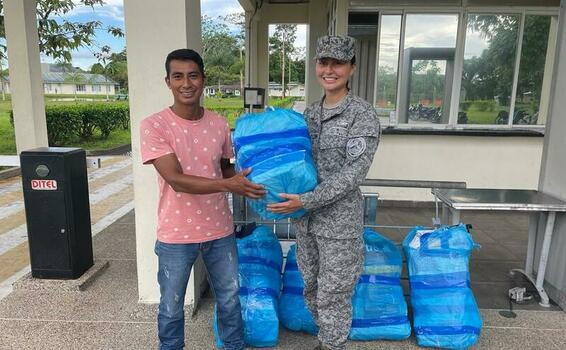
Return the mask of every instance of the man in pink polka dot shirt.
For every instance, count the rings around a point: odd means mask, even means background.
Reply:
[[[251,168],[237,174],[229,161],[233,154],[229,128],[225,119],[199,106],[205,80],[204,64],[199,54],[189,49],[178,49],[168,55],[165,63],[167,75],[165,81],[175,99],[173,105],[143,120],[140,127],[141,152],[143,164],[153,164],[158,174],[159,196],[157,237],[155,249],[159,262],[158,280],[161,294],[158,316],[158,331],[161,349],[184,349],[184,297],[192,266],[198,255],[202,254],[208,273],[209,281],[217,300],[218,329],[225,349],[244,349],[243,326],[240,312],[237,252],[233,230],[233,221],[225,192],[232,192],[252,198],[261,198],[265,193],[264,188],[245,179]]]

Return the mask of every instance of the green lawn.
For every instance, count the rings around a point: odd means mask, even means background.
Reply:
[[[220,98],[208,97],[204,99],[204,104],[205,108],[211,109],[218,108],[224,108],[243,109],[243,98],[223,98],[225,99]]]
[[[5,101],[0,99],[0,154],[8,155],[16,153],[14,130],[9,120],[9,112],[12,108],[9,94]],[[130,142],[130,131],[119,129],[111,133],[108,139],[104,140],[96,133],[92,139],[87,141],[75,141],[65,145],[68,147],[78,147],[90,150],[101,150],[110,149]],[[211,109],[223,116],[227,119],[231,128],[234,128],[236,119],[244,112],[242,98],[205,98],[204,104],[206,108]],[[72,101],[52,101],[55,97],[59,98],[63,97],[72,99],[73,95],[46,95],[46,105],[53,105],[72,104],[76,102]],[[283,100],[276,98],[272,98],[269,104],[286,108],[290,108],[293,103],[293,99],[287,98]],[[82,95],[81,97],[91,98],[95,96],[98,104],[107,97],[92,95]],[[90,101],[77,101],[80,103],[87,103]],[[112,100],[107,103],[116,103]]]
[[[468,120],[468,124],[483,124],[490,125],[495,124],[495,120],[498,114],[504,108],[497,108],[493,111],[481,111],[476,108],[474,104],[466,111]]]
[[[11,101],[7,99],[8,100],[0,100],[0,155],[5,155],[16,154],[15,137],[13,128],[10,123],[9,118],[9,112],[11,109]]]

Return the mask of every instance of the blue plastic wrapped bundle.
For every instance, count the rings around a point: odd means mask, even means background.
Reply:
[[[411,331],[411,327],[407,315],[407,305],[404,298],[400,280],[402,269],[402,258],[399,250],[392,241],[369,229],[365,229],[363,237],[365,246],[364,269],[355,290],[352,302],[353,306],[353,312],[352,327],[350,333],[350,338],[356,340],[369,340],[384,339],[397,340],[409,338]]]
[[[278,303],[281,284],[282,250],[277,238],[270,228],[259,225],[250,235],[237,239],[237,245],[239,264],[240,298],[241,310],[245,331],[244,337],[246,345],[256,347],[267,347],[276,346],[278,339],[279,322],[278,315]],[[216,321],[216,310],[214,310],[214,330],[217,346],[222,349],[222,342],[219,336]]]
[[[413,328],[419,345],[452,349],[464,349],[476,343],[479,337],[482,325],[480,313],[471,289],[468,264],[471,251],[480,246],[474,243],[465,225],[461,224],[456,226],[445,226],[435,230],[426,230],[420,227],[414,228],[404,240],[403,245],[407,258],[411,296],[414,318]]]
[[[267,191],[265,198],[254,200],[249,200],[249,204],[263,219],[276,220],[304,215],[305,211],[301,210],[290,214],[274,214],[266,210],[267,204],[285,201],[277,195],[283,193],[300,194],[314,189],[317,184],[316,168],[312,159],[312,151],[310,138],[305,120],[302,115],[291,110],[283,109],[269,109],[262,113],[254,114],[247,114],[237,119],[234,135],[234,142],[236,153],[236,168],[240,170],[252,167],[252,172],[247,176],[250,181],[264,185]]]
[[[318,328],[315,323],[313,318],[305,303],[303,295],[304,281],[297,265],[296,258],[296,244],[293,244],[288,251],[283,278],[283,288],[279,302],[279,313],[282,324],[288,329],[296,331],[303,331],[314,335],[318,333]]]

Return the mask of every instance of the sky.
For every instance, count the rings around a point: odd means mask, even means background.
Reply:
[[[407,26],[405,47],[418,46],[454,47],[457,19],[455,15],[415,15],[413,19],[407,18]],[[101,22],[103,27],[112,26],[124,28],[124,17],[123,0],[105,0],[105,5],[92,8],[80,5],[64,17],[72,21],[88,21],[97,20]],[[126,38],[115,38],[102,29],[97,32],[96,39],[98,45],[90,48],[82,48],[72,53],[74,67],[78,66],[86,70],[99,61],[94,57],[93,52],[99,52],[101,46],[107,45],[111,47],[112,52],[120,52],[125,46]],[[238,0],[201,0],[201,8],[202,14],[213,18],[243,11]],[[488,44],[475,33],[468,33],[465,54],[466,58],[479,55]],[[400,22],[395,20],[391,22],[392,28],[387,39],[386,31],[382,31],[382,48],[398,46],[398,30]],[[305,47],[307,25],[299,25],[297,33],[296,47]],[[396,55],[393,50],[391,57],[381,56],[381,63],[396,67]],[[51,58],[42,56],[42,62],[54,62]],[[269,31],[272,36],[275,27],[271,25]],[[432,27],[430,23],[436,23]]]
[[[78,6],[72,11],[65,15],[65,18],[72,21],[90,21],[97,20],[101,22],[103,27],[112,26],[119,27],[124,29],[124,17],[123,0],[105,0],[106,4],[103,6],[97,6],[93,9],[86,6]],[[201,0],[201,11],[203,15],[207,15],[211,17],[223,16],[231,13],[244,12],[237,0]],[[89,48],[82,48],[72,54],[74,66],[78,66],[84,69],[89,69],[93,64],[98,62],[94,56],[92,51],[99,51],[98,47]],[[125,46],[126,41],[125,38],[116,38],[109,34],[104,30],[99,30],[96,36],[96,40],[100,46],[109,45],[113,52],[120,52]],[[42,62],[53,62],[52,58],[42,56]]]
[[[72,21],[90,21],[97,20],[101,22],[103,27],[112,26],[124,29],[124,17],[123,0],[105,0],[106,5],[93,8],[85,6],[78,6],[72,11],[65,15],[65,18]],[[125,38],[117,38],[109,34],[104,29],[97,32],[96,40],[99,47],[82,48],[72,53],[73,61],[73,65],[88,70],[93,64],[99,62],[92,53],[100,51],[100,46],[109,45],[113,52],[120,52],[125,46],[126,41]],[[213,18],[233,13],[243,12],[242,8],[237,0],[201,0],[201,10],[202,14]],[[306,39],[306,25],[302,25],[298,27],[296,45],[294,46],[305,47]],[[41,62],[53,62],[54,60],[49,57],[42,55]],[[270,35],[273,31],[271,27]]]

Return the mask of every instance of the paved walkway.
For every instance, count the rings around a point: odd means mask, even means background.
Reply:
[[[89,170],[89,181],[95,261],[109,261],[109,267],[83,292],[73,292],[56,289],[46,290],[12,289],[11,284],[30,270],[20,178],[14,178],[0,182],[0,349],[153,349],[157,347],[156,324],[156,305],[138,304],[136,256],[132,187],[131,160],[126,157],[108,157],[103,159],[102,169]],[[522,267],[525,258],[527,235],[527,216],[519,213],[508,214],[479,212],[465,212],[462,220],[473,225],[472,235],[483,247],[472,254],[470,265],[472,287],[481,310],[484,326],[477,349],[566,349],[566,314],[555,305],[549,309],[542,308],[535,302],[513,306],[517,318],[505,318],[498,312],[510,308],[506,293],[511,286],[524,285],[533,290],[525,281],[512,279],[507,273],[510,268]],[[213,300],[206,296],[196,317],[187,316],[186,325],[187,349],[200,350],[215,349],[211,327]],[[378,223],[382,225],[430,225],[432,209],[398,208],[383,207],[378,210]],[[309,335],[287,331],[281,327],[278,349],[291,350],[311,349],[316,343],[316,339]],[[347,349],[419,349],[412,337],[405,341],[350,342]],[[405,229],[381,227],[380,232],[399,243],[407,233]]]
[[[29,271],[29,251],[27,241],[27,233],[21,179],[19,176],[0,181],[0,299],[11,291],[11,284],[20,277]],[[131,166],[131,158],[123,156],[114,156],[110,157],[101,157],[102,161],[101,169],[89,169],[88,175],[90,198],[92,230],[94,235],[133,209],[133,180]]]
[[[97,261],[106,260],[110,262],[109,268],[83,292],[67,292],[59,290],[41,290],[37,291],[17,289],[0,301],[0,349],[74,349],[153,349],[157,348],[156,323],[156,305],[139,304],[137,300],[137,278],[135,252],[134,214],[130,212],[94,237],[94,256]],[[495,349],[499,350],[534,349],[557,350],[566,348],[566,314],[562,311],[543,311],[535,305],[529,306],[538,310],[515,310],[517,318],[504,318],[499,313],[499,308],[481,308],[484,325],[479,343],[474,349]],[[206,297],[195,318],[191,318],[187,309],[186,328],[187,350],[215,350],[212,329],[212,298]],[[485,299],[505,291],[492,289],[489,295],[475,288],[501,274],[501,268],[496,265],[483,275],[479,275],[474,264],[488,261],[490,256],[488,251],[484,256],[477,255],[472,264],[474,287],[480,305],[486,303]],[[309,335],[293,332],[280,328],[279,345],[273,349],[286,350],[313,349],[317,339]],[[412,336],[408,340],[397,342],[392,341],[350,342],[348,350],[393,349],[420,349]],[[409,212],[404,209],[384,209],[381,213],[382,220],[390,220],[397,214],[406,219]],[[484,228],[489,223],[495,226],[495,218],[484,217]],[[425,220],[412,209],[412,219]],[[507,222],[514,219],[504,217],[498,222]],[[507,258],[506,264],[518,264]],[[396,232],[391,231],[387,234],[395,238]]]

